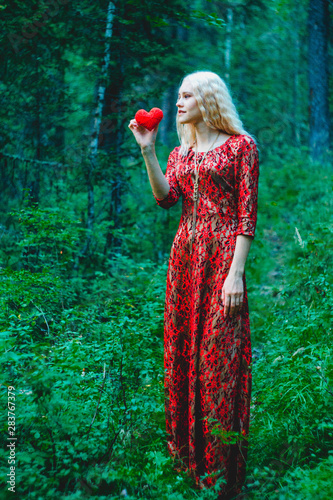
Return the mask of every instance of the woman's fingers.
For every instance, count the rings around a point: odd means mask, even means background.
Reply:
[[[134,119],[130,120],[130,122],[128,126],[131,130],[134,130],[139,128],[139,126],[136,121],[137,120]]]
[[[242,307],[243,303],[243,294],[230,294],[226,293],[223,288],[222,293],[222,304],[224,308],[224,315],[230,314],[232,316],[238,314]]]
[[[236,316],[241,310],[243,305],[244,294],[244,290],[243,283],[241,282],[232,275],[228,275],[226,278],[222,288],[222,298],[223,310],[224,316],[228,315],[232,316]]]
[[[235,302],[234,313],[235,315],[239,313],[242,307],[243,303],[243,294],[241,293],[239,294],[237,294],[235,298]]]
[[[224,313],[225,317],[229,312],[230,304],[230,297],[229,295],[225,293],[224,304]]]
[[[158,131],[158,125],[151,131],[148,130],[148,129],[141,125],[139,125],[135,119],[130,120],[130,121],[128,126],[132,132],[139,146],[142,147],[152,145],[155,143],[156,136]]]
[[[236,314],[237,313],[238,303],[238,297],[236,295],[232,295],[231,297],[230,304],[230,313],[232,316]]]
[[[138,130],[144,132],[148,130],[143,127],[144,126],[139,125],[135,119],[131,119],[129,125],[128,125],[131,130]]]

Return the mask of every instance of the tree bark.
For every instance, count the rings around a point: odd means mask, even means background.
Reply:
[[[102,118],[102,114],[105,97],[105,92],[107,83],[107,79],[111,56],[110,41],[111,41],[115,7],[112,1],[108,3],[107,22],[105,34],[105,53],[101,73],[101,78],[98,86],[96,110],[94,117],[93,127],[90,145],[90,152],[86,167],[86,177],[88,196],[87,219],[87,229],[88,231],[85,245],[81,255],[87,255],[92,239],[92,235],[95,219],[95,208],[94,185],[93,179],[95,166],[97,160],[98,144]]]
[[[105,123],[105,130],[103,134],[101,147],[107,152],[110,158],[110,166],[108,174],[110,187],[107,191],[105,197],[107,201],[106,220],[113,221],[113,227],[107,231],[104,250],[104,255],[111,260],[113,252],[121,253],[122,239],[115,235],[114,230],[122,227],[121,218],[121,214],[123,209],[122,202],[122,195],[124,188],[124,174],[121,159],[123,155],[121,147],[124,141],[124,135],[126,128],[125,118],[126,105],[123,98],[123,91],[124,85],[126,53],[120,45],[115,58],[113,60],[115,64],[112,69],[112,79],[106,93],[103,110],[103,116],[110,116]],[[121,40],[125,36],[123,24],[116,20],[114,27],[114,37]],[[119,10],[117,7],[117,13],[119,16]]]
[[[292,114],[293,130],[293,134],[294,146],[299,147],[301,143],[300,123],[299,108],[299,66],[300,50],[299,29],[299,25],[297,21],[295,25],[294,23],[293,42],[294,47],[293,54],[294,63],[293,66],[293,101]],[[299,9],[298,5],[296,2],[295,15],[296,13],[295,19],[298,19],[297,13]]]
[[[329,96],[328,44],[329,18],[328,0],[310,0],[309,7],[309,17],[308,21],[309,37],[308,71],[309,87],[310,134],[309,139],[310,153],[313,160],[320,161],[324,159],[330,147]]]
[[[36,147],[35,159],[40,161],[41,157],[41,97],[39,84],[40,78],[39,58],[36,55],[36,80],[37,84],[35,93],[36,109],[35,122],[36,138],[35,149]],[[40,164],[37,160],[33,167],[33,177],[29,184],[29,204],[35,203],[39,203],[40,181]]]
[[[167,89],[163,95],[162,103],[162,107],[164,118],[161,123],[160,128],[160,133],[161,141],[165,146],[171,147],[171,133],[176,133],[176,114],[177,110],[176,105],[178,85],[171,85]]]
[[[226,11],[227,23],[226,27],[225,50],[225,78],[227,82],[229,81],[230,77],[231,57],[232,47],[232,37],[231,39],[233,24],[233,12],[232,7],[227,7]]]
[[[172,137],[176,132],[176,123],[177,107],[176,109],[177,94],[180,84],[180,77],[179,81],[169,86],[163,94],[162,103],[162,107],[164,118],[160,124],[159,131],[161,141],[165,146],[172,147]],[[184,43],[188,38],[188,30],[182,26],[172,27],[170,35],[174,40],[179,40]]]

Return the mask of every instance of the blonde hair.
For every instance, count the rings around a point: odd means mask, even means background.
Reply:
[[[250,137],[257,143],[256,139],[244,129],[228,88],[224,80],[215,73],[207,71],[198,71],[187,75],[183,78],[182,83],[187,80],[193,85],[193,93],[203,117],[203,119],[207,126],[214,129],[230,135],[236,135],[245,134]],[[193,145],[196,139],[194,124],[183,124],[179,123],[179,116],[177,113],[176,123],[178,136],[181,144],[180,151],[180,156],[186,156],[190,147]]]

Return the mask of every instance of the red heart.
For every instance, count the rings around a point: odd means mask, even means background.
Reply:
[[[135,119],[139,125],[140,125],[151,131],[152,130],[158,125],[163,118],[163,112],[161,109],[157,108],[152,108],[149,113],[143,109],[140,109],[135,115]]]

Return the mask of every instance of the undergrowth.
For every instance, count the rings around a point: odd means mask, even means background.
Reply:
[[[2,389],[3,406],[7,408],[8,386],[15,389],[16,497],[28,499],[94,498],[163,499],[217,499],[213,490],[198,491],[185,473],[175,471],[166,447],[163,377],[163,317],[167,261],[158,267],[151,261],[135,262],[130,257],[115,255],[107,270],[97,270],[92,280],[72,272],[79,230],[74,220],[68,220],[64,229],[62,213],[33,207],[12,215],[19,224],[21,235],[17,240],[10,266],[1,269],[2,293],[0,298]],[[309,168],[303,156],[295,154],[293,160],[261,166],[258,226],[246,267],[253,352],[253,382],[248,466],[243,498],[276,500],[305,499],[329,500],[332,496],[333,435],[332,288],[332,173],[314,165]],[[7,410],[2,417],[1,481],[6,484],[8,471]],[[2,490],[2,498],[16,498],[7,488]],[[1,250],[8,260],[6,248]]]

